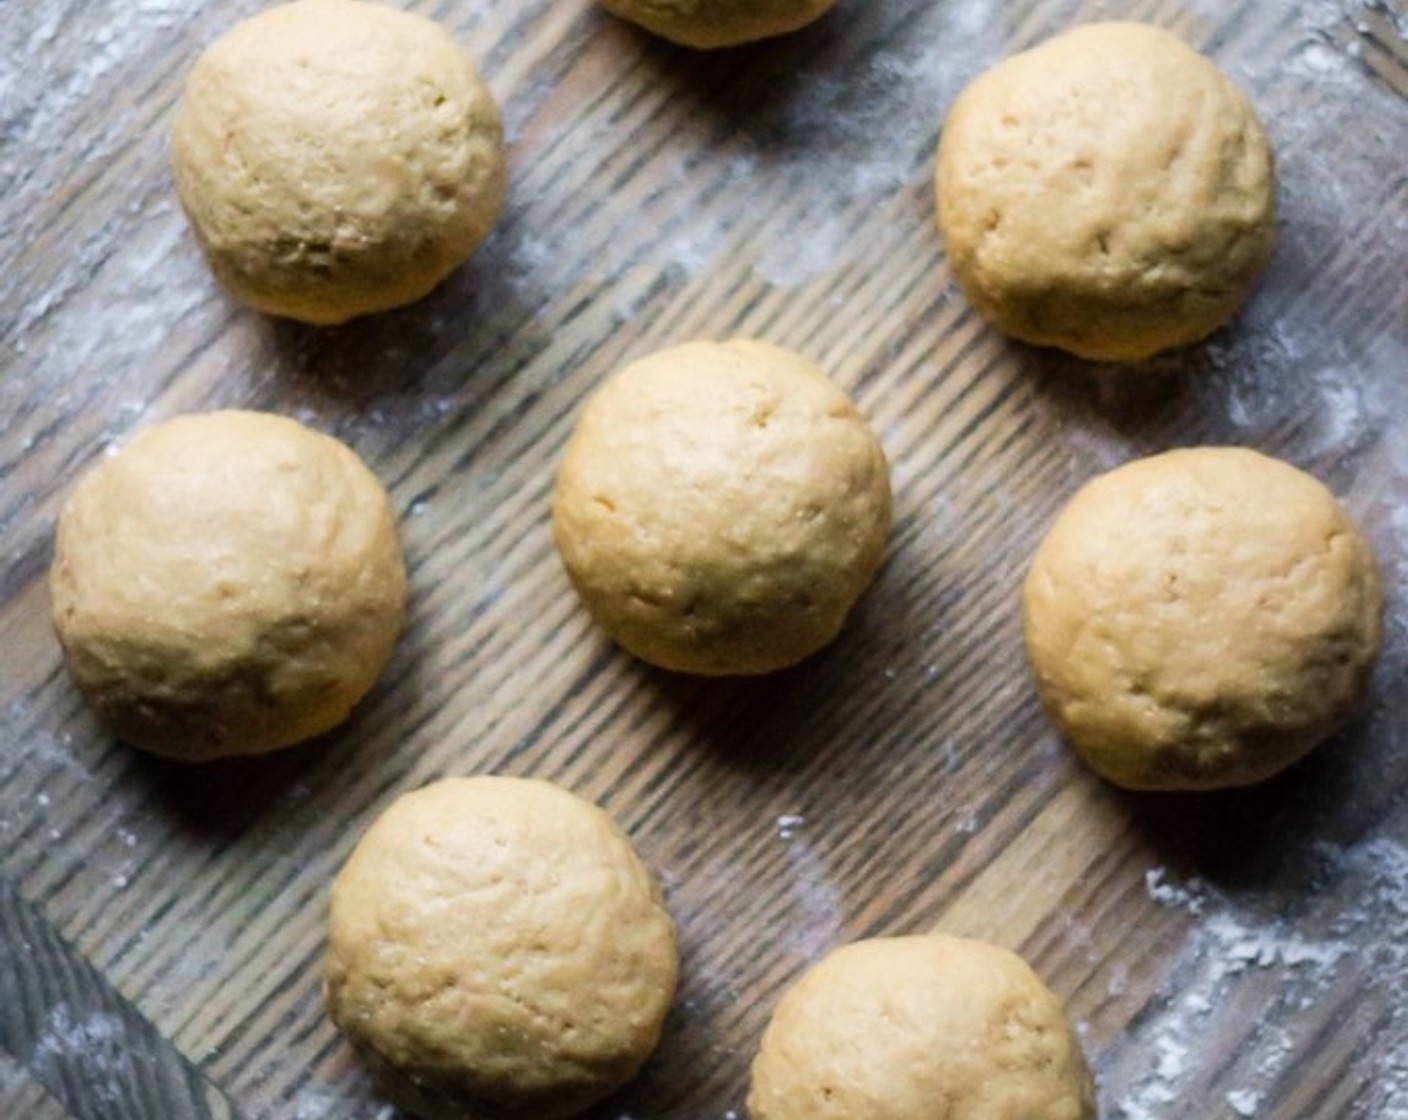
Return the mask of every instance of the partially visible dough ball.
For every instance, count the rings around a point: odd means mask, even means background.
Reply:
[[[1092,1082],[1083,1056],[1059,1001],[1016,954],[982,942],[942,935],[861,940],[831,953],[804,975],[778,1004],[753,1065],[748,1111],[751,1120],[1060,1120],[1093,1120],[1096,1114]]]
[[[791,32],[816,20],[833,6],[837,0],[599,0],[606,10],[669,40],[693,48],[710,49],[734,46]]]
[[[892,514],[888,467],[880,443],[844,392],[808,361],[789,351],[755,340],[693,342],[658,352],[627,366],[596,391],[582,413],[560,466],[553,503],[554,535],[570,578],[596,620],[622,646],[645,661],[672,670],[711,675],[762,674],[797,663],[832,641],[881,561]]]
[[[177,189],[191,225],[218,280],[236,299],[256,309],[316,324],[328,324],[410,303],[427,294],[481,243],[497,218],[506,192],[499,110],[468,57],[438,25],[422,17],[360,0],[298,0],[266,10],[238,25],[205,50],[188,77],[172,134],[172,156]]]
[[[395,520],[385,489],[348,447],[286,418],[251,412],[219,412],[176,418],[148,430],[84,477],[60,513],[50,585],[53,618],[70,670],[86,699],[121,738],[145,750],[187,761],[266,752],[312,738],[343,722],[381,672],[402,626],[407,581]]]
[[[553,1120],[580,1112],[633,1077],[655,1047],[676,986],[678,963],[674,928],[655,883],[623,832],[602,809],[548,782],[512,778],[478,777],[443,780],[398,798],[364,835],[333,884],[325,992],[329,1016],[370,1061],[397,1102],[420,1115],[468,1120],[490,1117]]]
[[[1134,461],[1087,483],[1064,509],[1035,554],[1023,591],[1027,649],[1044,706],[1063,734],[1098,773],[1124,787],[1143,790],[1207,789],[1251,784],[1269,778],[1306,754],[1344,719],[1365,685],[1380,645],[1381,591],[1372,551],[1328,490],[1314,478],[1282,462],[1243,448],[1197,448]]]
[[[1134,360],[1202,339],[1234,315],[1269,256],[1274,226],[1274,181],[1269,142],[1247,98],[1209,61],[1167,31],[1135,23],[1096,23],[1076,28],[994,66],[963,91],[947,117],[939,149],[936,183],[939,221],[951,267],[966,297],[988,321],[1018,339],[1098,360]]]

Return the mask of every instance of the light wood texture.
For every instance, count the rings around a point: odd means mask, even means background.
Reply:
[[[333,330],[310,330],[233,308],[213,287],[173,200],[164,137],[183,73],[201,46],[258,5],[250,0],[34,0],[5,6],[0,39],[0,1116],[22,1118],[390,1120],[318,1004],[327,884],[363,827],[398,793],[445,774],[492,772],[550,777],[609,807],[665,882],[684,940],[683,988],[656,1060],[600,1117],[719,1120],[741,1114],[751,1053],[778,993],[826,949],[858,936],[946,927],[1018,948],[1070,1006],[1099,1075],[1107,1119],[1403,1120],[1408,1111],[1408,410],[1408,18],[1398,0],[846,0],[809,31],[713,57],[671,48],[574,0],[416,1],[474,52],[506,110],[513,192],[501,226],[478,255],[421,305]],[[265,760],[191,769],[145,758],[102,734],[67,681],[47,619],[44,580],[57,508],[82,471],[145,424],[221,405],[280,410],[347,439],[389,485],[401,514],[413,585],[411,623],[383,681],[346,727],[322,742]],[[1389,597],[1387,652],[1361,719],[1281,780],[1243,794],[1174,798],[1126,797],[1085,773],[1046,725],[1025,675],[1015,594],[1031,549],[1065,497],[1086,477],[1135,454],[1206,441],[1252,444],[1308,467],[1339,492],[1381,552]],[[1208,342],[1125,379],[996,338],[958,298],[932,228],[931,163],[943,112],[962,84],[995,59],[1077,21],[1112,15],[1160,22],[1209,52],[1254,96],[1276,145],[1282,186],[1279,240],[1271,268],[1240,321]],[[546,518],[553,467],[583,394],[623,360],[686,337],[742,334],[797,348],[834,373],[874,421],[893,463],[898,514],[886,568],[835,645],[799,669],[760,681],[708,682],[655,673],[611,649],[580,612],[552,553]]]

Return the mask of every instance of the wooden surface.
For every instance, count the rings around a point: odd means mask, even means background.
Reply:
[[[172,198],[164,136],[183,73],[202,44],[259,6],[252,0],[10,0],[0,33],[0,1118],[391,1120],[319,1009],[327,883],[366,823],[398,793],[442,775],[487,771],[550,777],[610,807],[663,879],[683,936],[684,984],[657,1058],[601,1118],[721,1120],[741,1114],[750,1054],[777,995],[818,954],[853,937],[944,927],[1018,948],[1068,1003],[1100,1079],[1103,1116],[1131,1120],[1402,1120],[1408,1116],[1408,353],[1408,51],[1402,0],[847,0],[812,30],[717,57],[669,48],[575,0],[417,1],[478,56],[508,122],[513,192],[501,226],[474,260],[419,306],[330,331],[306,329],[233,308],[213,287]],[[386,480],[401,513],[413,584],[411,623],[383,681],[349,725],[323,742],[260,761],[190,769],[141,757],[97,729],[66,677],[48,623],[44,580],[57,508],[82,471],[145,424],[222,405],[274,409],[340,435]],[[1024,671],[1015,594],[1031,549],[1063,500],[1085,477],[1136,454],[1205,441],[1252,444],[1312,469],[1340,494],[1379,549],[1389,594],[1388,647],[1361,719],[1306,763],[1264,788],[1226,796],[1126,797],[1085,773],[1043,721]],[[1077,21],[1113,15],[1158,21],[1209,52],[1255,97],[1277,148],[1282,187],[1279,240],[1269,273],[1235,327],[1126,379],[999,340],[959,300],[932,229],[931,164],[942,113],[962,84],[991,61]],[[623,360],[685,337],[755,335],[804,351],[846,385],[878,427],[893,464],[898,513],[886,568],[835,646],[797,670],[755,682],[706,682],[650,671],[614,650],[589,626],[559,572],[546,527],[551,473],[582,395]]]

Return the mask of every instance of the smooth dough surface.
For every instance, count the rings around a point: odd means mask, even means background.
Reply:
[[[1059,1001],[1016,954],[982,942],[940,935],[861,940],[833,952],[811,969],[781,1000],[765,1032],[753,1066],[747,1113],[753,1120],[1094,1120],[1094,1089],[1085,1061]]]
[[[188,761],[273,750],[316,736],[341,723],[380,674],[402,626],[407,581],[395,520],[384,488],[349,447],[286,418],[251,412],[219,412],[175,418],[146,431],[83,478],[61,511],[50,583],[53,617],[71,672],[85,697],[120,737],[149,751]]]
[[[548,782],[509,778],[446,779],[398,798],[360,841],[333,884],[325,995],[330,1017],[369,1059],[402,1106],[426,1116],[552,1120],[581,1111],[631,1078],[654,1048],[675,989],[678,965],[674,927],[656,885],[623,832],[602,809]]]
[[[568,444],[557,478],[553,507],[554,536],[569,576],[594,617],[617,642],[643,660],[668,669],[711,675],[759,674],[793,665],[831,642],[881,561],[892,514],[888,467],[878,440],[844,392],[801,356],[756,340],[693,342],[653,354],[624,368],[591,396]]]
[[[936,180],[939,221],[950,265],[967,299],[989,322],[1018,339],[1098,360],[1135,360],[1201,340],[1234,315],[1269,255],[1274,227],[1274,171],[1267,137],[1246,97],[1209,61],[1166,30],[1137,23],[1096,23],[1076,28],[998,64],[965,88],[947,117],[940,144]]]
[[[1127,464],[1086,484],[1063,511],[1035,553],[1023,592],[1027,649],[1044,706],[1062,732],[1096,772],[1127,789],[1203,789],[1251,784],[1268,778],[1302,757],[1341,723],[1363,689],[1380,646],[1381,589],[1371,549],[1326,488],[1307,473],[1256,452],[1237,448],[1199,448],[1171,452]]]
[[[816,20],[833,6],[837,0],[599,0],[606,10],[676,43],[699,49],[730,47],[791,32]]]
[[[204,51],[189,75],[173,127],[172,156],[177,189],[191,225],[218,280],[236,299],[257,309],[315,324],[329,324],[413,302],[426,294],[471,253],[490,231],[504,200],[505,176],[499,112],[471,61],[439,26],[423,17],[359,0],[300,0],[268,9],[238,25]]]

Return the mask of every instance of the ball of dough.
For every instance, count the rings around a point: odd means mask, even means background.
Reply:
[[[509,778],[446,779],[399,798],[367,831],[333,884],[325,995],[330,1017],[372,1063],[391,1093],[415,1113],[459,1119],[493,1117],[551,1120],[580,1112],[631,1078],[655,1047],[675,989],[678,963],[674,927],[655,883],[618,825],[596,806],[548,782]]]
[[[791,32],[815,21],[833,6],[837,0],[599,0],[606,10],[675,43],[698,49],[712,49],[734,46]]]
[[[862,940],[832,952],[803,976],[778,1004],[754,1063],[747,1109],[751,1120],[1067,1120],[1094,1120],[1093,1085],[1083,1056],[1058,1000],[1015,953],[981,942],[941,935]]]
[[[1371,549],[1326,488],[1312,477],[1282,462],[1242,448],[1200,448],[1176,451],[1129,463],[1086,484],[1062,512],[1035,554],[1023,591],[1027,648],[1043,704],[1061,731],[1096,772],[1124,787],[1143,790],[1206,789],[1256,783],[1294,763],[1330,733],[1348,712],[1366,682],[1380,644],[1381,590]]]
[[[265,10],[237,26],[205,50],[188,77],[171,138],[173,165],[179,197],[214,274],[234,298],[256,309],[314,324],[330,324],[413,302],[425,295],[467,257],[492,228],[505,196],[505,171],[498,109],[470,60],[439,26],[422,17],[358,0],[299,0]]]
[[[1170,33],[1137,23],[1099,23],[1080,27],[1006,60],[979,77],[957,98],[942,132],[936,177],[939,221],[951,267],[967,299],[989,322],[1018,339],[1098,360],[1134,360],[1202,339],[1233,316],[1268,257],[1274,228],[1274,185],[1269,142],[1248,100],[1214,65]]]
[[[289,419],[251,412],[219,412],[173,419],[146,431],[84,477],[60,513],[50,584],[54,622],[73,676],[88,701],[121,738],[150,751],[189,762],[275,750],[318,735],[342,723],[384,667],[403,622],[406,582],[396,523],[384,488],[350,449]]]
[[[759,341],[737,340],[724,343],[694,342],[649,355],[611,377],[590,399],[567,446],[557,479],[553,508],[554,535],[569,576],[593,616],[618,643],[643,660],[668,669],[710,675],[762,674],[797,663],[831,641],[881,561],[890,522],[891,502],[887,462],[874,434],[843,391],[801,356]]]

